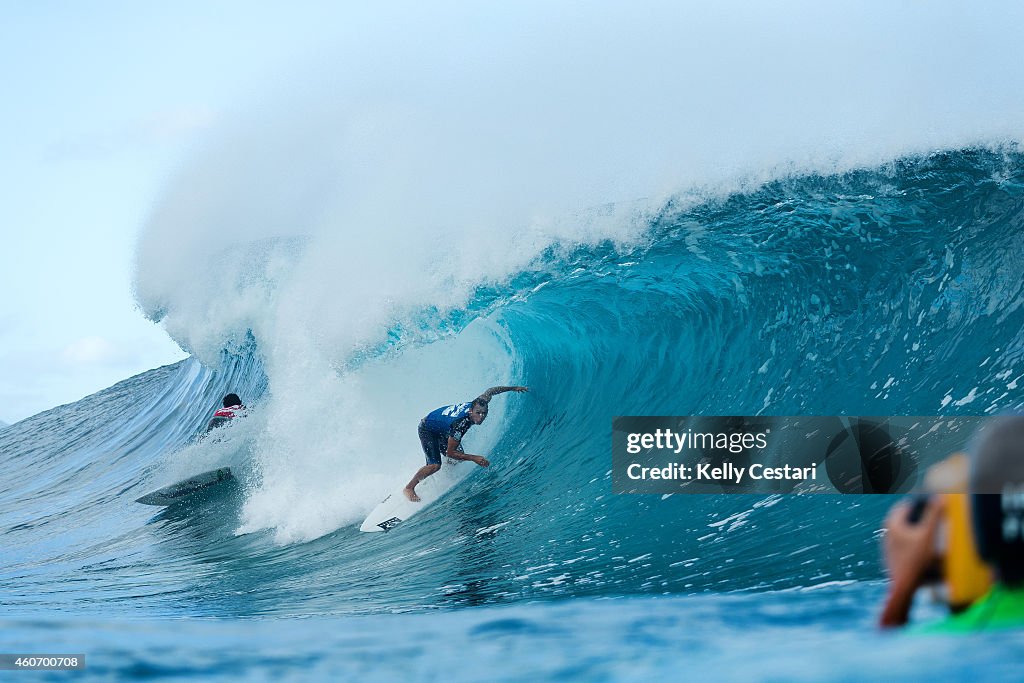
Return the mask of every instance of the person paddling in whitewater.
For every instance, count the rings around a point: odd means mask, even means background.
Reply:
[[[482,467],[488,467],[490,462],[482,456],[464,453],[461,442],[469,427],[482,424],[488,413],[488,405],[493,396],[507,392],[525,392],[529,389],[524,386],[500,386],[489,388],[473,401],[441,407],[433,411],[421,420],[418,427],[418,433],[422,447],[426,457],[426,465],[420,468],[402,492],[411,502],[420,502],[420,497],[415,493],[415,488],[421,481],[440,470],[443,455],[454,460],[471,461]]]
[[[222,403],[223,407],[217,410],[209,421],[205,433],[209,433],[216,428],[228,423],[230,420],[243,415],[246,408],[237,394],[233,393],[229,393],[223,398]]]

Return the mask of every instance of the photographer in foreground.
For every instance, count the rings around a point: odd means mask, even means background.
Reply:
[[[915,630],[921,633],[953,633],[1024,627],[1024,416],[1006,416],[993,419],[977,433],[970,449],[968,503],[974,546],[981,561],[991,572],[992,587],[962,612]],[[906,625],[915,592],[938,576],[937,568],[948,564],[946,554],[974,552],[963,547],[949,547],[945,520],[950,511],[950,498],[932,495],[917,520],[910,503],[901,503],[893,508],[886,519],[883,555],[891,580],[890,591],[880,622],[882,628]],[[939,548],[940,537],[945,547]]]

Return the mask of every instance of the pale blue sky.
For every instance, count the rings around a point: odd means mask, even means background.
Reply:
[[[0,112],[0,226],[0,420],[12,422],[48,408],[75,400],[131,375],[185,357],[164,332],[137,312],[130,288],[135,238],[164,182],[210,125],[227,109],[251,98],[265,80],[277,78],[352,28],[333,3],[297,4],[238,2],[144,3],[116,2],[5,3],[0,11],[0,83],[5,103]]]

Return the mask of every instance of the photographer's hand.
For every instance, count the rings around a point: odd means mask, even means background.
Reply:
[[[880,619],[882,628],[901,626],[907,623],[915,591],[919,587],[928,568],[941,559],[935,550],[935,541],[944,506],[943,500],[936,495],[929,500],[919,523],[911,523],[908,517],[910,506],[904,502],[893,507],[885,520],[883,544],[883,558],[891,580],[889,596]]]

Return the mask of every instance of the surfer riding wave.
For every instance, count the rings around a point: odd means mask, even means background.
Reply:
[[[441,407],[431,412],[419,422],[418,433],[426,459],[426,464],[418,470],[412,479],[403,490],[404,495],[412,502],[420,502],[420,497],[415,493],[415,488],[421,481],[437,472],[441,466],[443,455],[454,460],[471,461],[482,467],[488,467],[491,462],[482,456],[464,453],[461,442],[465,434],[472,426],[482,424],[488,413],[488,405],[493,396],[507,392],[525,392],[529,389],[524,386],[498,386],[489,388],[473,401]]]

